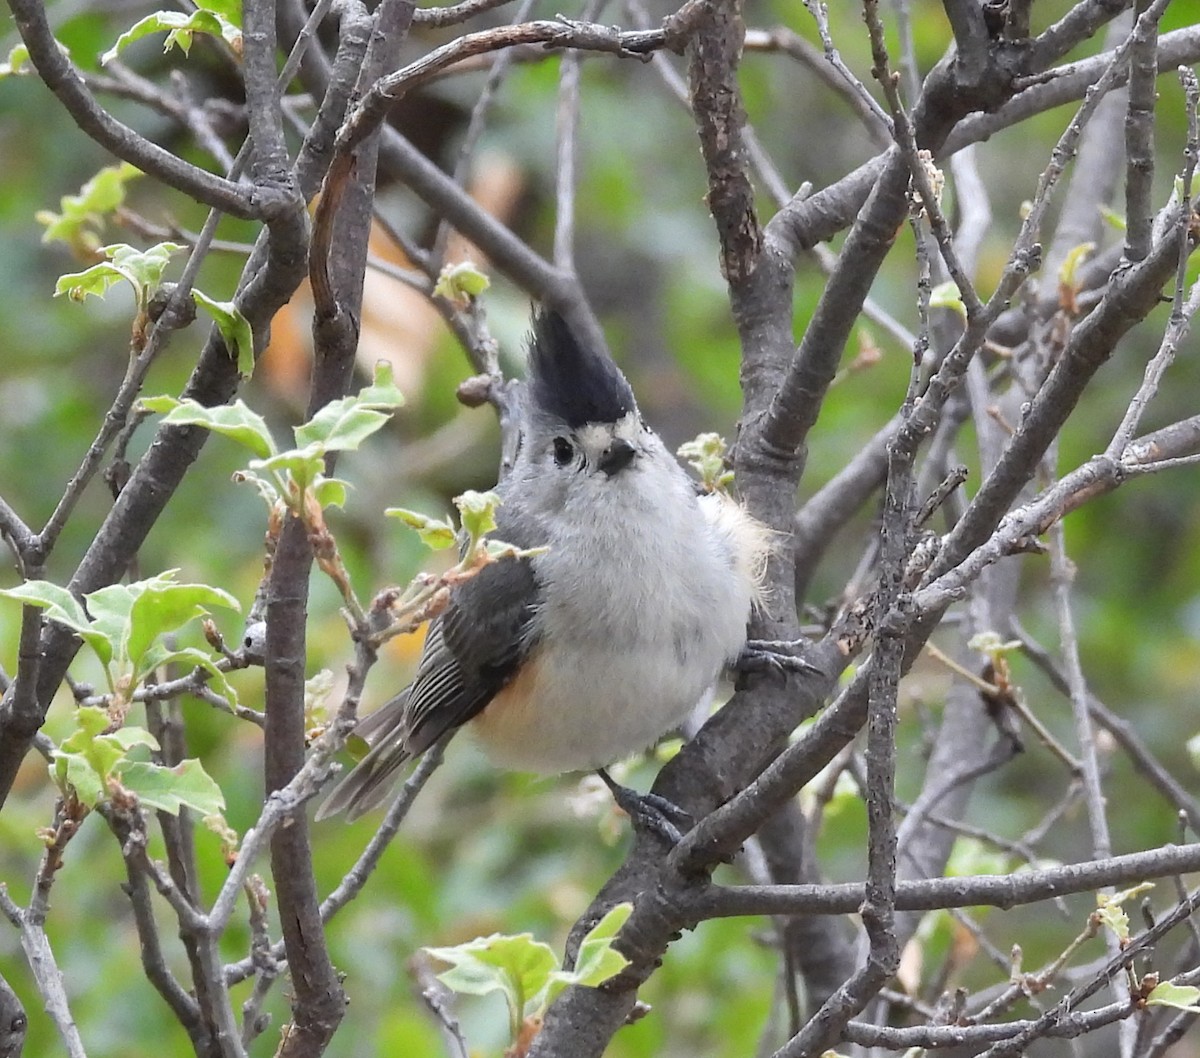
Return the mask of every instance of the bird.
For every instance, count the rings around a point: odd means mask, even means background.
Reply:
[[[745,655],[751,609],[761,602],[772,533],[725,493],[701,489],[642,417],[629,382],[604,347],[586,341],[552,308],[533,311],[526,382],[521,397],[519,446],[511,470],[497,486],[496,538],[537,554],[496,561],[450,591],[447,607],[431,622],[412,683],[359,723],[354,732],[371,748],[319,807],[318,820],[343,812],[351,820],[385,802],[399,770],[452,730],[467,725],[495,765],[543,775],[596,770],[634,822],[677,841],[680,811],[663,798],[638,794],[612,781],[606,767],[651,745],[678,726],[714,689],[724,669]]]

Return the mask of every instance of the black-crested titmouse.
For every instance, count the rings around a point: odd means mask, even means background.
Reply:
[[[518,451],[512,471],[499,486],[496,537],[523,548],[547,548],[535,557],[500,560],[453,589],[446,610],[432,622],[412,684],[361,722],[356,731],[372,748],[322,805],[318,819],[343,810],[352,819],[385,800],[397,770],[452,729],[468,723],[494,762],[512,769],[544,773],[597,769],[612,787],[603,767],[651,744],[681,723],[713,689],[723,669],[743,652],[750,609],[760,593],[770,533],[732,500],[718,493],[698,494],[696,485],[640,415],[630,385],[606,351],[582,344],[558,313],[543,310],[534,315]]]

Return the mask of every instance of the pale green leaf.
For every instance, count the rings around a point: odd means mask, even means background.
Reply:
[[[249,465],[253,471],[264,471],[282,477],[290,477],[300,490],[306,489],[321,476],[324,466],[324,459],[321,446],[314,444],[302,449],[291,449],[261,460],[252,460]]]
[[[42,237],[43,243],[59,240],[95,252],[100,242],[94,231],[102,225],[105,218],[123,204],[126,196],[126,183],[143,175],[141,171],[126,161],[116,165],[103,168],[83,185],[78,194],[63,196],[60,200],[61,213],[44,210],[36,213],[36,219],[47,228]]]
[[[95,782],[103,792],[103,783],[125,755],[127,748],[115,734],[103,734],[112,723],[106,711],[97,707],[81,707],[75,712],[76,730],[61,743],[58,751],[72,758],[80,758],[87,762],[89,772],[95,776]],[[71,771],[79,765],[68,759],[67,764],[66,779],[81,790],[80,783],[90,791],[92,780],[89,774],[82,772],[75,774]],[[95,804],[96,800],[89,800],[89,804]]]
[[[155,751],[159,750],[160,746],[156,738],[146,729],[135,726],[125,726],[109,734],[99,737],[113,740],[122,751],[127,751],[137,746],[146,746]]]
[[[727,443],[719,434],[710,432],[701,434],[692,440],[681,445],[677,450],[678,456],[686,461],[696,471],[707,491],[723,491],[732,481],[732,475],[726,468]]]
[[[67,273],[60,276],[55,285],[54,296],[66,295],[73,301],[84,301],[90,295],[103,298],[110,287],[124,279],[133,284],[133,279],[109,262],[102,262],[76,273]]]
[[[953,281],[948,281],[934,287],[930,293],[930,299],[929,304],[931,308],[941,308],[953,310],[966,319],[966,310],[959,289]]]
[[[974,837],[960,836],[954,841],[944,874],[950,877],[960,877],[976,875],[1001,875],[1009,873],[1012,868],[1011,858],[1004,853]]]
[[[100,777],[85,756],[79,753],[68,753],[61,750],[52,751],[50,769],[51,777],[57,787],[65,793],[72,787],[79,802],[93,808],[105,797],[106,792]]]
[[[1161,983],[1154,988],[1146,998],[1147,1005],[1163,1005],[1191,1012],[1200,1012],[1200,988],[1193,986],[1175,984],[1168,981]]]
[[[205,771],[199,760],[188,758],[175,767],[169,768],[150,763],[132,762],[121,769],[120,778],[121,784],[137,795],[144,805],[176,815],[182,806],[193,809],[203,816],[213,815],[223,811],[225,804],[223,795],[218,785]]]
[[[556,970],[547,985],[542,1002],[547,1007],[567,985],[597,986],[610,979],[629,965],[629,960],[612,946],[612,941],[628,919],[633,909],[632,903],[626,902],[614,906],[589,932],[581,942],[574,969],[570,971]]]
[[[206,407],[191,399],[181,401],[165,396],[141,399],[140,405],[150,411],[167,412],[163,422],[181,425],[198,425],[232,439],[249,449],[259,458],[267,458],[277,451],[265,420],[239,400],[230,404]]]
[[[515,1022],[524,1016],[526,1002],[541,991],[557,966],[557,959],[550,947],[526,933],[515,936],[496,934],[453,947],[424,949],[435,957],[451,964],[451,969],[436,976],[454,991],[478,995],[500,990],[506,995]]]
[[[1092,242],[1085,242],[1074,246],[1068,251],[1059,269],[1058,277],[1060,285],[1065,288],[1073,291],[1079,288],[1078,272],[1083,263],[1096,249],[1096,244]]]
[[[113,284],[124,279],[133,287],[138,305],[144,309],[150,298],[160,285],[162,276],[171,255],[183,249],[179,244],[164,242],[143,250],[124,244],[113,244],[99,249],[108,259],[78,273],[65,274],[56,282],[55,297],[66,293],[72,300],[83,301],[88,295],[103,296]]]
[[[1112,932],[1117,939],[1123,942],[1128,941],[1130,937],[1129,919],[1125,911],[1117,904],[1108,904],[1100,907],[1096,913],[1100,922]]]
[[[1200,193],[1200,168],[1193,174],[1190,186],[1189,197],[1194,201]],[[1181,175],[1176,175],[1173,182],[1173,191],[1177,199],[1182,199],[1184,191],[1184,183]]]
[[[381,428],[388,420],[387,414],[359,405],[354,398],[344,398],[327,403],[307,422],[294,430],[298,446],[320,445],[323,451],[346,450],[355,450],[370,436]]]
[[[0,64],[0,78],[27,73],[26,67],[30,65],[30,59],[27,47],[23,44],[17,44],[11,49],[5,62]]]
[[[392,366],[388,361],[382,360],[376,363],[372,383],[361,390],[354,398],[362,406],[381,411],[392,411],[404,404],[404,396],[395,384]]]
[[[1156,887],[1154,882],[1143,882],[1110,895],[1098,894],[1097,900],[1100,905],[1123,904],[1144,894],[1151,891]]]
[[[193,298],[198,305],[208,311],[213,318],[231,357],[237,364],[238,372],[241,377],[248,378],[254,370],[254,343],[252,329],[249,322],[234,302],[218,302],[197,289],[193,289]]]
[[[127,646],[129,631],[129,617],[138,589],[135,585],[113,584],[96,590],[85,597],[92,620],[93,629],[107,637],[113,646],[114,656],[128,662]]]
[[[225,40],[238,55],[242,52],[242,34],[239,27],[215,11],[201,8],[189,13],[160,10],[147,15],[118,37],[114,45],[100,57],[101,64],[106,65],[118,56],[123,49],[136,41],[159,32],[167,32],[164,42],[164,52],[178,46],[187,56],[195,33],[204,33]]]
[[[241,0],[199,0],[198,7],[220,16],[233,25],[240,27],[242,23],[242,5]]]
[[[168,574],[145,583],[137,594],[130,612],[130,627],[128,643],[128,657],[136,668],[140,668],[142,659],[151,644],[159,637],[175,631],[197,618],[207,615],[210,607],[226,608],[240,613],[241,608],[236,598],[224,591],[204,584],[176,584],[171,581]]]
[[[445,519],[435,519],[421,513],[403,508],[387,508],[384,513],[388,516],[397,518],[417,532],[423,543],[433,550],[442,550],[454,546],[457,540],[456,529]]]
[[[471,299],[480,295],[490,286],[490,280],[470,260],[455,264],[448,264],[442,268],[433,292],[435,296],[440,296],[464,306]]]
[[[496,528],[495,510],[503,502],[494,491],[480,492],[469,490],[454,498],[453,502],[459,511],[462,526],[474,542]]]
[[[115,649],[114,640],[106,631],[96,626],[88,617],[79,601],[66,589],[46,581],[28,581],[12,588],[0,590],[0,597],[6,597],[25,604],[37,606],[45,610],[47,618],[67,627],[82,638],[106,667],[111,662]]]
[[[348,489],[348,483],[341,479],[318,477],[312,487],[312,494],[321,508],[335,507],[342,508],[346,504]]]

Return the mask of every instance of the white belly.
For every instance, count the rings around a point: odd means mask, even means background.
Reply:
[[[724,657],[703,666],[681,664],[662,653],[558,650],[538,651],[537,660],[492,701],[470,728],[494,763],[510,769],[550,774],[600,768],[647,747],[680,724],[716,682]]]
[[[562,536],[550,535],[547,552],[532,560],[543,589],[533,623],[534,649],[527,665],[470,725],[488,754],[501,766],[546,774],[599,768],[647,747],[681,723],[713,687],[724,666],[741,651],[751,605],[756,597],[767,544],[767,532],[731,502],[715,495],[698,502],[687,478],[677,466],[664,460],[659,471],[646,462],[610,482],[596,482],[599,492],[576,510],[555,514],[565,530]]]

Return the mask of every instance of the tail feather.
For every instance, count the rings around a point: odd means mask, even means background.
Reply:
[[[407,688],[375,711],[360,719],[354,729],[353,735],[373,747],[391,732],[406,728],[405,714],[409,697]]]
[[[384,803],[391,789],[395,775],[412,756],[407,745],[407,732],[403,721],[407,694],[401,694],[359,722],[353,733],[373,747],[337,784],[315,814],[316,822],[344,812],[349,822]]]

